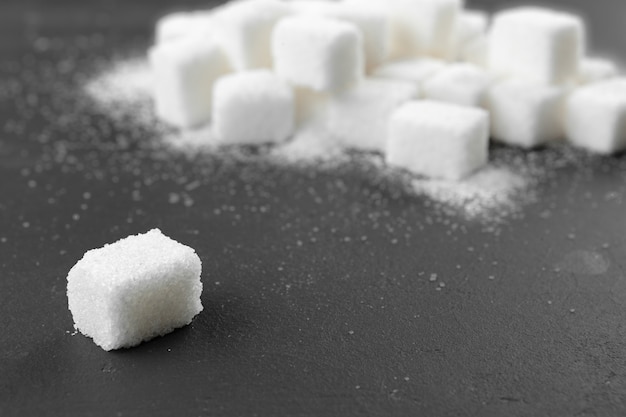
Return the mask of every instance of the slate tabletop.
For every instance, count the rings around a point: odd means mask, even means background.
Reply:
[[[577,156],[572,162],[549,167],[551,179],[537,186],[535,198],[494,229],[442,209],[423,196],[406,194],[397,182],[375,175],[376,169],[358,161],[327,169],[266,164],[253,157],[236,159],[212,155],[181,155],[143,146],[152,139],[150,129],[130,128],[88,104],[79,92],[81,83],[110,60],[146,49],[151,40],[154,19],[169,11],[207,6],[207,2],[123,1],[3,1],[0,5],[0,360],[0,416],[626,416],[626,177],[624,156],[607,157]],[[203,261],[204,310],[189,326],[131,349],[106,352],[74,330],[65,295],[66,273],[87,250],[154,227],[195,249]],[[626,58],[626,2],[589,1],[560,1],[560,6],[586,14],[593,46],[598,52]],[[469,6],[497,10],[504,2],[469,1]],[[541,159],[554,150],[540,149],[522,156]]]

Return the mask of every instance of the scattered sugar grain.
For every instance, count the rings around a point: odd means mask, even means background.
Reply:
[[[416,179],[412,181],[413,191],[419,195],[424,195],[441,204],[459,211],[469,219],[497,220],[506,217],[507,212],[510,212],[516,208],[515,197],[523,193],[529,185],[526,179],[521,175],[505,167],[488,166],[475,174],[462,181],[455,181]]]
[[[115,60],[102,68],[100,72],[83,86],[83,90],[99,108],[115,120],[122,120],[131,115],[134,120],[143,124],[149,124],[154,120],[152,106],[152,93],[154,80],[153,73],[145,56],[134,56],[129,58]]]

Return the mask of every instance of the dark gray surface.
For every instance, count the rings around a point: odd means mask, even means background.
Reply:
[[[151,138],[150,130],[128,129],[99,113],[74,92],[101,60],[147,47],[153,17],[173,8],[163,2],[54,2],[41,2],[4,3],[0,8],[0,113],[4,119],[0,143],[0,416],[214,415],[219,416],[423,415],[432,416],[613,416],[626,414],[625,268],[624,158],[575,157],[539,188],[539,199],[494,232],[477,223],[442,214],[423,197],[409,196],[397,181],[379,176],[367,163],[353,162],[342,168],[319,170],[274,167],[259,160],[244,161],[205,155],[190,159],[141,146]],[[105,352],[80,334],[74,336],[65,294],[65,274],[86,250],[158,226],[168,235],[195,248],[203,261],[204,311],[188,327],[129,350]],[[595,36],[606,50],[623,55],[624,25],[614,23],[626,11],[624,2],[567,2],[571,8],[587,9]],[[434,272],[447,285],[438,292],[428,278]],[[182,195],[181,203],[170,203],[170,194]],[[43,37],[51,41],[45,49],[36,40]],[[537,159],[557,151],[534,152]],[[201,186],[185,191],[196,180]]]

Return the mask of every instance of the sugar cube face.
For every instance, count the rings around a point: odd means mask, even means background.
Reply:
[[[457,60],[461,58],[462,53],[466,46],[477,38],[487,36],[488,16],[486,12],[471,10],[461,11],[458,17],[454,31],[453,40],[453,46],[450,51],[451,53],[450,60]]]
[[[272,47],[276,73],[295,85],[310,88],[316,91],[336,92],[351,87],[362,79],[364,71],[362,40],[362,35],[354,25],[330,19],[309,17],[288,17],[279,22],[273,34]]]
[[[209,12],[177,12],[165,16],[159,19],[156,24],[155,43],[158,44],[191,36],[195,36],[202,37],[206,40],[211,40],[214,36],[214,24],[213,13]]]
[[[290,13],[289,7],[281,1],[275,0],[243,0],[227,4],[215,14],[216,38],[228,57],[230,63],[235,71],[263,68],[271,68],[273,64],[271,50],[271,35],[277,22]]]
[[[588,84],[616,77],[619,71],[616,63],[608,59],[598,58],[584,58],[581,63],[579,80],[581,84]]]
[[[329,99],[327,111],[327,129],[329,133],[347,147],[371,151],[383,152],[385,148],[388,124],[391,113],[402,104],[416,97],[419,91],[416,83],[372,78],[364,80],[358,87],[333,96]]]
[[[500,12],[495,15],[489,37],[489,68],[499,75],[523,79],[533,82],[548,84],[565,84],[577,81],[580,61],[584,51],[585,41],[584,23],[581,18],[570,14],[532,7],[523,7]]]
[[[401,60],[388,63],[379,67],[373,71],[372,77],[408,81],[416,83],[420,89],[425,81],[440,71],[446,66],[445,62],[437,59],[425,58],[416,58],[412,59]]]
[[[449,66],[442,70],[426,81],[424,83],[424,97],[427,99],[451,103],[464,106],[475,107],[484,107],[484,103],[485,95],[493,78],[485,71],[471,64],[455,64]]]
[[[388,164],[406,169],[414,173],[436,178],[451,180],[460,180],[486,164],[488,157],[489,115],[483,110],[430,101],[411,101],[398,108],[390,118],[386,158]]]
[[[604,154],[610,154],[626,149],[626,78],[616,78],[616,79],[604,81],[582,87],[574,91],[567,100],[565,129],[569,142],[579,147],[585,148],[594,152]]]
[[[523,148],[532,148],[563,137],[563,117],[565,90],[559,87],[540,85],[526,82],[509,80],[491,85],[487,94],[486,103],[491,115],[491,131],[493,139],[511,145],[519,146]]]
[[[445,59],[449,56],[454,43],[454,30],[457,18],[461,8],[462,0],[388,0],[385,5],[391,12],[391,17],[395,26],[395,34],[399,52],[403,56],[407,57],[425,55]]]
[[[388,59],[389,51],[390,33],[389,24],[389,20],[385,14],[374,10],[343,2],[336,2],[320,0],[303,0],[292,2],[292,10],[300,14],[325,17],[341,20],[353,24],[360,30],[363,40],[363,50],[366,69],[370,70],[378,66]]]
[[[331,95],[323,92],[317,92],[308,88],[298,87],[293,88],[295,111],[295,122],[296,126],[306,125],[310,122],[315,123],[324,118],[328,101]]]
[[[213,128],[216,138],[223,143],[240,144],[254,144],[285,141],[292,132],[294,123],[294,98],[292,88],[284,81],[268,70],[255,70],[227,75],[219,79],[215,85],[213,99]]]
[[[483,35],[480,35],[463,46],[460,52],[459,59],[462,62],[469,63],[484,69],[488,69],[489,45],[487,36]]]
[[[180,40],[161,44],[152,48],[149,53],[150,62],[155,78],[154,94],[156,113],[159,118],[168,123],[181,128],[190,128],[199,126],[209,121],[211,114],[211,96],[214,81],[222,75],[228,72],[228,65],[225,57],[222,52],[215,44],[195,38],[187,38]]]
[[[202,290],[201,276],[201,262],[194,250],[163,235],[160,230],[154,229],[146,233],[128,237],[98,249],[88,251],[70,271],[67,277],[67,294],[69,307],[77,329],[105,350],[109,350],[130,347],[158,336],[166,334],[179,327],[189,324],[203,309],[200,298]]]

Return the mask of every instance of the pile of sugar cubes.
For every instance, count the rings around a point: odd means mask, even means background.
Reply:
[[[68,303],[76,328],[105,350],[109,350],[135,346],[142,342],[170,332],[176,328],[189,324],[203,309],[200,299],[202,289],[201,276],[201,262],[194,250],[165,236],[160,230],[154,229],[144,234],[131,236],[101,248],[88,251],[69,272],[67,279],[67,291]]]
[[[156,43],[148,53],[157,82],[154,91],[156,114],[164,121],[183,130],[210,124],[216,140],[225,144],[276,143],[289,140],[311,120],[317,120],[335,141],[345,147],[384,153],[387,163],[426,176],[455,180],[470,174],[488,162],[488,139],[528,149],[564,139],[574,145],[607,155],[626,148],[626,78],[619,78],[617,64],[607,59],[586,56],[585,24],[579,16],[538,7],[512,8],[489,17],[485,12],[464,9],[463,0],[238,0],[207,11],[172,13],[157,21]]]

